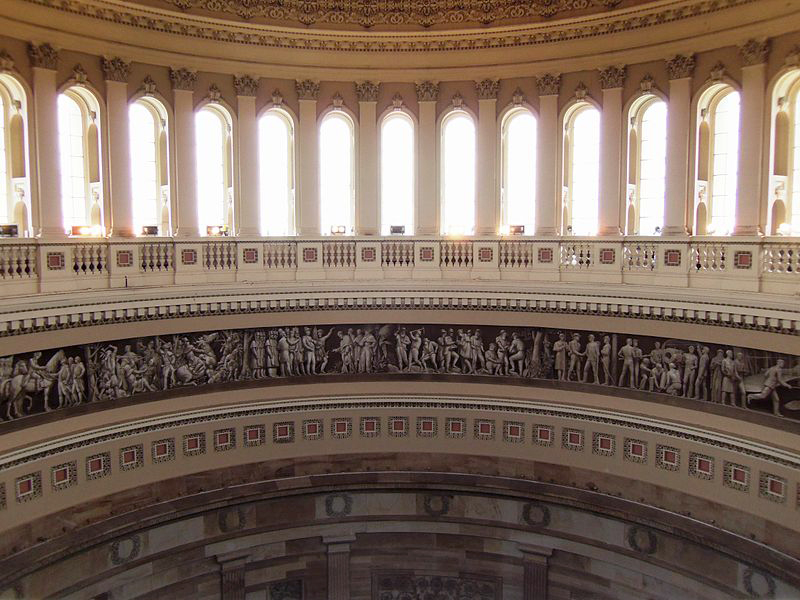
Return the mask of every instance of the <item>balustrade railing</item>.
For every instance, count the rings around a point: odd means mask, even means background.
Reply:
[[[240,281],[408,278],[413,279],[508,279],[553,281],[622,283],[707,288],[716,287],[796,295],[800,289],[800,239],[796,238],[607,238],[425,238],[308,238],[255,239],[211,238],[66,239],[62,241],[0,240],[0,278],[5,296],[86,288],[205,283],[219,281]]]

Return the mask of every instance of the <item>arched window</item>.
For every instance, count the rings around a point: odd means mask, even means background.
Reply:
[[[81,87],[71,87],[58,96],[58,119],[61,178],[64,226],[69,231],[74,227],[90,227],[93,234],[103,234],[102,219],[102,187],[100,161],[99,105],[93,94]]]
[[[441,232],[446,235],[469,235],[473,233],[475,224],[476,134],[474,120],[465,110],[453,110],[442,120],[441,145],[441,189],[442,207]]]
[[[508,112],[502,122],[501,147],[501,170],[502,175],[501,190],[501,232],[508,232],[511,226],[524,226],[524,231],[530,235],[534,233],[536,169],[536,119],[530,111],[524,108],[518,108]]]
[[[231,140],[232,122],[227,110],[217,104],[207,104],[196,113],[197,181],[197,191],[200,231],[204,234],[219,228],[230,230],[233,224],[233,192],[231,171],[232,163],[232,145]]]
[[[355,134],[353,121],[342,111],[334,110],[323,118],[320,128],[320,153],[319,157],[320,169],[321,231],[323,235],[334,233],[352,233],[354,225],[355,181]]]
[[[645,96],[631,107],[629,138],[627,227],[626,231],[628,235],[658,235],[663,227],[665,196],[666,142],[667,110],[666,103],[654,96]]]
[[[29,213],[27,200],[29,187],[27,173],[28,160],[26,138],[26,99],[24,90],[17,80],[6,74],[0,74],[0,224],[17,224],[20,237],[29,235]]]
[[[783,76],[776,83],[773,96],[773,139],[771,159],[771,176],[768,221],[768,234],[773,235],[800,235],[800,70],[794,69]]]
[[[264,113],[259,120],[259,155],[261,219],[260,228],[262,235],[281,236],[295,235],[294,134],[292,121],[289,115],[281,109],[273,108]]]
[[[137,100],[130,105],[129,112],[131,167],[134,232],[142,232],[143,227],[157,227],[162,235],[167,235],[170,231],[168,186],[169,182],[167,120],[166,110],[157,100],[148,97]]]
[[[698,113],[699,120],[697,137],[696,200],[695,232],[699,234],[728,235],[734,228],[737,196],[739,143],[739,93],[729,86],[720,84],[707,89],[701,98]]]
[[[390,235],[392,226],[403,226],[406,234],[414,234],[414,204],[415,192],[414,157],[414,122],[405,112],[398,110],[390,113],[383,119],[381,127],[381,228],[382,235]]]
[[[564,146],[564,180],[565,184],[562,223],[566,234],[589,236],[596,234],[598,225],[599,181],[599,154],[600,112],[589,103],[584,102],[575,106],[566,118]]]

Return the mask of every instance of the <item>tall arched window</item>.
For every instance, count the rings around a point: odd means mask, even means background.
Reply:
[[[507,232],[511,226],[524,225],[524,231],[530,235],[534,233],[536,169],[536,119],[530,111],[524,108],[516,108],[506,114],[503,120],[501,138],[501,167],[502,171],[501,196],[501,232]]]
[[[142,98],[130,104],[129,111],[131,166],[134,232],[142,232],[143,227],[157,227],[162,235],[169,234],[168,151],[167,120],[166,109],[153,98]]]
[[[406,113],[399,110],[390,113],[382,120],[381,131],[381,231],[383,235],[391,234],[391,226],[403,226],[406,234],[414,234],[414,201],[415,195],[414,152],[414,123]]]
[[[734,228],[737,196],[739,143],[739,93],[729,86],[722,84],[710,87],[702,96],[698,108],[699,121],[697,139],[696,194],[695,232],[699,234],[728,235]]]
[[[666,103],[654,96],[645,96],[631,107],[629,138],[627,226],[625,231],[630,235],[658,235],[663,227],[665,196],[666,142],[667,110]]]
[[[320,128],[320,189],[321,211],[321,233],[325,235],[333,233],[352,233],[354,225],[355,183],[355,134],[353,121],[343,112],[334,110],[323,118]]]
[[[58,96],[58,117],[60,161],[64,226],[68,231],[75,227],[90,226],[95,234],[102,234],[102,187],[100,161],[99,112],[99,105],[93,94],[81,87],[72,87]]]
[[[28,160],[26,138],[26,96],[23,88],[13,76],[0,73],[0,224],[17,224],[19,236],[29,235],[29,214],[27,198],[29,189],[27,173]]]
[[[599,181],[599,153],[600,113],[593,105],[584,102],[577,105],[567,114],[564,144],[564,180],[566,184],[564,192],[564,203],[562,220],[565,233],[587,236],[596,234],[598,225]]]
[[[264,113],[259,120],[259,155],[261,218],[260,229],[263,235],[274,236],[286,236],[295,234],[294,136],[292,120],[286,112],[276,107]]]
[[[441,233],[448,235],[469,235],[473,233],[475,224],[476,132],[473,118],[464,110],[453,110],[443,119],[441,127],[441,196],[442,200],[441,217]]]
[[[206,233],[218,227],[230,229],[233,224],[232,149],[231,137],[232,129],[232,122],[227,110],[217,104],[207,104],[196,113],[197,167],[197,188],[199,219],[201,233]]]
[[[770,196],[767,230],[770,235],[800,235],[800,69],[793,69],[780,78],[776,83],[773,94],[773,114]]]

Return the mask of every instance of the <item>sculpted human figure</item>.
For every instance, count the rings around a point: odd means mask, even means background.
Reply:
[[[729,399],[731,405],[735,405],[735,391],[738,385],[738,376],[736,372],[736,367],[732,350],[727,350],[721,364],[722,377],[721,400],[723,404],[727,404]]]
[[[682,382],[680,373],[675,363],[670,362],[668,369],[664,376],[665,380],[664,389],[665,392],[671,395],[681,395],[682,389]]]
[[[85,387],[84,376],[86,371],[83,363],[80,357],[76,357],[72,364],[72,379],[73,385],[72,394],[75,404],[81,404],[85,399]]]
[[[303,334],[301,338],[301,344],[303,349],[305,370],[306,374],[311,375],[316,375],[316,347],[314,338],[310,327],[304,327]]]
[[[695,379],[697,374],[698,362],[698,356],[696,355],[694,346],[690,345],[687,352],[684,355],[684,362],[683,385],[684,395],[691,396],[695,388]]]
[[[472,359],[471,334],[469,331],[465,332],[458,328],[456,340],[458,349],[458,354],[461,360],[461,365],[462,373],[466,373],[470,374],[474,372],[474,367]]]
[[[569,364],[566,376],[566,380],[570,380],[573,372],[576,380],[580,380],[580,359],[585,356],[585,353],[581,351],[580,336],[578,333],[573,333],[572,338],[568,344]]]
[[[784,378],[783,371],[785,364],[784,359],[778,359],[775,366],[768,368],[765,372],[765,378],[760,392],[747,394],[747,401],[748,403],[754,400],[759,400],[770,399],[772,402],[772,411],[775,416],[782,416],[780,412],[780,399],[776,391],[777,387],[781,386],[790,389],[792,387]]]
[[[276,330],[270,330],[267,337],[266,344],[266,359],[268,375],[273,378],[277,373],[280,364],[278,346],[278,335]]]
[[[652,391],[660,392],[664,390],[663,384],[665,380],[666,370],[663,365],[663,363],[656,363],[651,365],[650,385],[649,389]]]
[[[293,375],[300,375],[304,374],[304,367],[301,342],[299,334],[299,330],[296,326],[288,330],[287,341],[289,346],[291,373]]]
[[[565,335],[563,332],[558,334],[558,339],[554,343],[552,348],[555,358],[555,365],[554,367],[557,375],[557,379],[562,380],[566,380],[566,360],[567,362],[566,356],[568,348]]]
[[[357,372],[365,372],[365,367],[362,355],[363,345],[363,331],[359,328],[357,328],[352,340],[353,342],[353,359],[356,371]]]
[[[490,375],[501,375],[502,364],[497,353],[497,347],[495,343],[491,342],[485,354],[486,362],[486,367]]]
[[[623,381],[625,381],[625,376],[628,375],[628,387],[635,388],[634,369],[634,356],[635,352],[631,337],[627,338],[624,346],[618,351],[618,357],[623,361],[622,368],[618,382],[618,387],[623,387]]]
[[[711,402],[718,403],[722,402],[722,384],[723,380],[722,365],[724,358],[724,354],[722,349],[717,349],[715,356],[710,360],[711,382]]]
[[[485,353],[484,346],[480,329],[476,328],[471,338],[472,354],[474,362],[474,366],[476,370],[485,370],[486,368]]]
[[[371,329],[366,329],[363,339],[363,344],[362,355],[365,368],[365,372],[371,372],[374,370],[375,354],[378,342]],[[324,340],[331,334],[329,333]]]
[[[652,391],[654,386],[652,381],[653,371],[652,363],[649,357],[643,357],[639,370],[640,377],[637,387],[642,390],[648,390]]]
[[[395,334],[396,342],[397,367],[399,371],[407,370],[409,366],[408,355],[408,348],[410,344],[410,339],[406,332],[405,327],[400,327]]]
[[[446,344],[447,333],[445,329],[441,329],[441,335],[437,339],[437,364],[446,372],[450,369],[446,364],[447,359],[448,360]]]
[[[640,366],[643,356],[643,352],[638,344],[638,339],[634,338],[632,341],[633,353],[632,357],[633,361],[634,385],[635,387],[638,383],[640,378]]]
[[[593,334],[589,334],[585,350],[586,361],[584,365],[581,381],[587,382],[589,378],[589,373],[591,370],[593,377],[593,381],[595,384],[599,384],[599,365],[601,348],[599,342],[597,342]]]
[[[424,337],[422,346],[421,363],[425,370],[431,368],[435,371],[439,370],[438,360],[439,352],[439,343]]]
[[[281,377],[287,377],[293,375],[292,364],[292,356],[291,347],[286,333],[283,329],[279,329],[277,346],[278,350],[279,370]]]
[[[509,366],[508,357],[509,356],[508,351],[510,345],[509,343],[507,334],[505,330],[501,330],[495,340],[497,351],[497,355],[501,363],[501,373],[507,375]]]
[[[71,405],[72,397],[72,375],[70,359],[62,359],[57,375],[58,408]]]
[[[340,340],[338,351],[339,351],[342,362],[341,373],[354,373],[352,341],[349,332],[338,331],[337,334]]]
[[[603,344],[601,350],[601,363],[603,370],[604,379],[603,384],[606,385],[613,385],[613,381],[611,373],[611,361],[612,347],[609,336],[603,336]]]
[[[738,352],[734,360],[737,378],[736,383],[736,392],[740,401],[741,407],[746,408],[746,402],[747,394],[744,383],[744,378],[750,374],[749,365],[742,352]]]
[[[649,355],[650,360],[653,365],[659,364],[663,364],[664,355],[664,351],[662,348],[661,342],[658,341],[654,342],[654,347],[651,351]]]
[[[445,372],[449,372],[458,366],[459,358],[458,354],[456,351],[457,345],[452,328],[445,333],[443,340],[444,346],[444,362]]]
[[[266,346],[264,332],[259,329],[253,336],[250,346],[251,355],[253,358],[253,378],[258,379],[263,379],[266,375]]]
[[[510,372],[514,373],[519,376],[522,376],[525,356],[525,346],[523,341],[520,337],[517,332],[512,332],[512,339],[509,348],[509,356]]]
[[[419,366],[422,369],[424,369],[421,359],[422,336],[421,335],[422,329],[417,329],[410,332],[410,348],[408,357],[409,367],[413,365]]]
[[[708,390],[707,385],[710,363],[711,360],[709,347],[704,346],[701,351],[698,361],[697,373],[695,381],[694,392],[693,397],[699,399],[708,400]]]

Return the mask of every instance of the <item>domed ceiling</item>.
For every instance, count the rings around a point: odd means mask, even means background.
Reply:
[[[358,0],[354,1],[344,0],[138,0],[130,3],[165,9],[171,9],[202,16],[283,26],[352,30],[385,30],[402,31],[470,28],[503,25],[511,25],[591,15],[653,2],[653,0]]]

